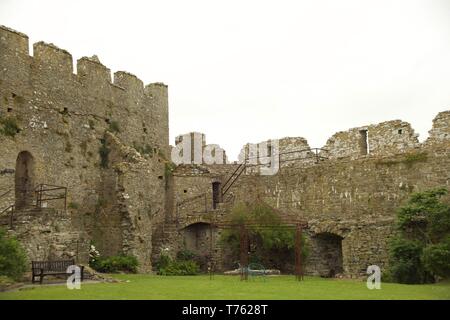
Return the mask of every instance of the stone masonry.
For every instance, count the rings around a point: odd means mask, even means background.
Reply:
[[[222,230],[210,227],[211,223],[226,219],[235,204],[242,202],[263,201],[284,215],[295,216],[308,222],[307,236],[311,252],[306,268],[308,274],[327,276],[342,274],[349,276],[364,276],[368,265],[376,264],[384,269],[388,263],[387,240],[392,236],[396,210],[413,192],[450,184],[450,110],[439,113],[433,122],[429,138],[421,144],[409,123],[397,120],[359,127],[334,134],[322,149],[312,149],[303,137],[288,137],[267,141],[264,149],[258,149],[258,144],[248,143],[242,149],[240,160],[269,155],[275,150],[281,167],[274,175],[261,175],[262,161],[251,162],[222,198],[221,189],[233,172],[239,168],[239,163],[228,163],[225,151],[216,144],[207,144],[205,134],[190,133],[191,144],[199,142],[202,150],[223,155],[221,164],[187,162],[174,167],[171,161],[171,151],[183,142],[183,136],[178,136],[173,147],[169,145],[168,104],[167,86],[161,83],[145,85],[134,75],[120,71],[112,73],[96,56],[79,58],[74,71],[71,53],[50,44],[40,42],[33,44],[33,56],[29,55],[28,36],[5,27],[0,28],[0,222],[6,228],[13,216],[13,226],[8,232],[17,236],[26,249],[29,259],[75,258],[80,263],[88,263],[89,244],[94,244],[102,255],[133,254],[139,259],[141,272],[150,272],[163,249],[173,255],[183,248],[205,255],[211,255],[218,269],[230,266],[218,241]],[[67,188],[67,197],[44,201],[37,206],[35,189],[42,184]],[[182,151],[193,155],[194,148]]]

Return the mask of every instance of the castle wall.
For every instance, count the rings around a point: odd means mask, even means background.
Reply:
[[[325,233],[341,237],[342,263],[343,273],[350,276],[364,276],[367,268],[371,264],[379,265],[384,271],[388,261],[388,240],[392,236],[396,214],[396,209],[406,201],[411,193],[439,186],[450,186],[450,140],[446,134],[450,117],[448,111],[439,114],[433,123],[431,138],[425,143],[419,145],[409,124],[399,121],[392,121],[366,127],[369,133],[368,142],[372,149],[366,156],[357,152],[357,137],[360,128],[334,135],[335,143],[331,146],[329,141],[330,158],[322,161],[299,166],[282,166],[276,175],[264,176],[252,174],[245,174],[238,179],[228,193],[233,195],[234,203],[254,200],[259,198],[288,216],[294,215],[307,221],[309,225],[307,233],[312,250],[311,257],[307,270],[308,274],[325,275],[331,270],[325,265],[326,247],[318,240],[317,235]],[[204,192],[208,190],[213,177],[221,177],[222,181],[232,173],[236,166],[204,166],[204,172],[193,171],[188,175],[188,165],[175,170],[175,197],[184,197],[183,190],[192,190],[190,197],[195,196],[196,192]],[[180,212],[180,217],[192,215],[196,212],[202,212],[202,202],[192,202],[191,207],[185,206]],[[216,210],[225,219],[230,207],[225,215],[221,211],[222,207]],[[209,214],[200,214],[206,222]]]
[[[160,198],[164,191],[164,164],[169,157],[168,132],[168,107],[167,86],[157,83],[146,86],[135,76],[125,72],[116,72],[111,80],[111,71],[95,57],[90,58],[84,57],[77,61],[75,75],[73,68],[73,60],[70,53],[51,44],[40,42],[33,44],[33,56],[29,55],[27,36],[5,27],[0,27],[0,121],[0,196],[5,191],[13,188],[17,155],[25,150],[32,154],[35,164],[35,182],[68,187],[68,207],[64,214],[70,218],[72,231],[85,230],[106,255],[124,252],[135,252],[145,266],[152,265],[147,257],[152,247],[143,249],[141,243],[123,232],[127,227],[119,210],[124,203],[119,190],[123,188],[132,190],[135,197],[141,187],[142,197]],[[115,136],[117,144],[128,146],[141,153],[142,163],[125,172],[119,172],[113,167],[129,160],[110,154],[109,167],[104,167],[100,149],[104,146],[105,132]],[[137,203],[128,211],[129,219],[149,214],[155,221],[164,217],[164,204],[158,200],[150,210],[147,203],[133,199]],[[132,228],[142,228],[134,235],[146,242],[151,239],[152,223],[131,223]],[[3,133],[5,126],[14,122],[20,130],[13,136]],[[12,194],[0,198],[0,211],[14,202]],[[55,201],[47,204],[63,212],[63,203]]]

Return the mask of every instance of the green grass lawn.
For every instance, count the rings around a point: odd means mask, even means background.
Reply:
[[[368,290],[364,281],[350,280],[326,279],[315,277],[306,277],[304,281],[298,283],[293,276],[285,276],[267,277],[266,281],[255,279],[242,283],[237,276],[215,276],[212,281],[207,275],[191,276],[173,276],[169,277],[150,275],[115,275],[114,277],[129,282],[111,283],[91,283],[82,284],[81,290],[68,290],[65,285],[58,285],[27,288],[17,291],[0,293],[0,300],[7,299],[173,299],[287,299],[418,299],[450,299],[450,282],[426,285],[406,285],[387,283],[383,283],[380,290]]]

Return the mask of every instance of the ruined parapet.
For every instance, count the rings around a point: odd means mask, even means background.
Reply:
[[[313,151],[311,151],[310,147],[306,139],[301,137],[286,137],[278,140],[279,146],[279,151],[280,155],[279,159],[281,167],[285,167],[290,166],[301,164],[302,165],[308,165],[312,164],[315,160]]]
[[[207,144],[204,148],[204,162],[207,164],[227,164],[228,160],[226,155],[226,151],[217,144]]]
[[[426,141],[427,145],[443,142],[445,141],[450,142],[450,111],[443,111],[438,114],[433,120],[432,128],[429,132],[429,137]]]
[[[36,73],[40,75],[41,79],[45,79],[47,81],[56,80],[60,81],[66,79],[72,79],[73,71],[73,62],[72,55],[64,49],[59,48],[53,44],[49,44],[41,41],[34,44],[33,47],[33,67],[37,69]]]
[[[90,95],[105,99],[111,99],[111,70],[102,64],[98,59],[86,57],[81,57],[77,62],[77,76],[78,80],[82,85],[87,94]]]
[[[399,120],[393,120],[384,122],[374,125],[369,126],[368,138],[369,140],[369,152],[376,155],[386,155],[402,153],[408,150],[419,146],[418,135],[414,131],[414,130],[409,123]]]
[[[10,83],[10,89],[20,90],[18,86],[23,86],[29,78],[30,69],[29,44],[29,39],[27,35],[11,29],[4,26],[0,26],[0,79],[6,82]]]
[[[280,139],[274,139],[265,141],[258,143],[247,143],[241,150],[239,157],[239,162],[243,162],[245,160],[248,165],[246,172],[248,174],[256,174],[260,173],[262,167],[273,161],[277,162],[280,168],[291,166],[305,166],[310,165],[315,162],[314,151],[313,153],[306,139],[302,137],[285,137]]]
[[[203,164],[203,150],[206,145],[206,139],[205,134],[198,132],[191,132],[186,134],[178,135],[175,139],[175,146],[177,153],[182,159],[183,164],[189,164],[187,163],[196,164]]]
[[[227,160],[226,151],[217,144],[206,144],[206,138],[205,134],[198,132],[190,132],[190,133],[179,135],[175,138],[175,146],[173,150],[175,156],[179,161],[172,159],[175,163],[179,164],[180,160],[184,164],[210,165],[217,164],[226,164]]]
[[[390,155],[404,152],[409,149],[414,148],[419,146],[419,142],[417,136],[414,132],[409,123],[398,120],[394,120],[372,125],[349,129],[348,131],[342,131],[335,134],[328,140],[324,148],[329,159],[345,158],[349,157],[353,159],[369,155]]]

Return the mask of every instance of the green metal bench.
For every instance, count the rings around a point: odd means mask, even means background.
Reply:
[[[256,263],[250,263],[247,268],[248,275],[251,277],[258,277],[258,276],[265,280],[266,278],[267,273],[266,270],[262,264]]]

